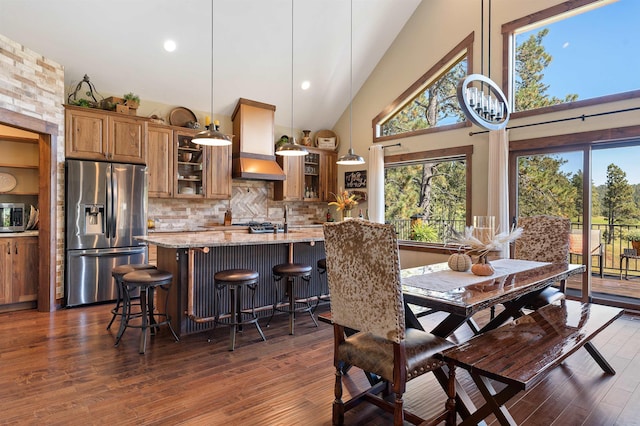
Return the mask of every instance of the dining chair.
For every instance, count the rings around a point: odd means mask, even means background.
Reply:
[[[403,298],[400,276],[399,254],[395,230],[392,225],[379,224],[359,219],[324,224],[327,275],[331,298],[331,312],[334,330],[334,365],[336,370],[335,397],[333,404],[333,424],[343,425],[345,412],[364,399],[394,414],[394,425],[402,425],[405,419],[414,424],[420,424],[425,420],[403,409],[403,397],[407,382],[423,374],[440,368],[445,365],[437,356],[441,351],[455,345],[445,339],[417,329],[406,328]],[[342,386],[345,365],[358,367],[366,372],[378,375],[382,380],[346,402],[342,400],[343,391]],[[455,396],[454,367],[450,364],[445,409],[426,424],[436,424],[444,421],[455,424]]]
[[[537,215],[528,217],[522,217],[518,219],[518,226],[523,229],[521,237],[515,241],[513,258],[517,259],[564,264],[569,263],[570,219],[561,217],[546,215]],[[558,288],[549,286],[537,296],[528,307],[535,309],[565,298],[566,280],[561,280]]]

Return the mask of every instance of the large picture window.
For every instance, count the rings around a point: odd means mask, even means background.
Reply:
[[[621,98],[640,97],[640,83],[633,71],[640,67],[640,56],[630,53],[640,37],[640,28],[637,24],[637,18],[640,14],[640,4],[637,0],[593,1],[584,6],[585,2],[567,2],[502,26],[505,39],[512,35],[511,68],[510,73],[513,109],[515,114],[531,111],[537,113],[613,101]]]
[[[456,98],[456,90],[458,82],[467,75],[472,68],[472,55],[473,33],[460,43],[389,105],[372,121],[375,130],[374,141],[381,141],[462,127],[468,124]]]
[[[470,185],[472,145],[464,147],[414,153],[409,155],[391,156],[385,158],[385,222],[394,224],[400,240],[408,240],[426,243],[445,243],[453,229],[461,232],[467,223],[471,200],[469,192]]]

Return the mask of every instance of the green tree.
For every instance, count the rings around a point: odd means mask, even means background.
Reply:
[[[382,136],[394,135],[433,127],[437,126],[439,121],[449,117],[455,117],[457,122],[463,121],[464,117],[456,97],[457,82],[467,74],[467,62],[466,57],[453,66],[438,79],[408,102],[404,106],[398,113],[382,125],[381,130]]]
[[[559,168],[568,161],[551,155],[535,155],[519,157],[518,172],[518,215],[523,216],[531,216],[539,214],[547,214],[572,218],[577,216],[577,191],[571,180],[571,174],[563,172]]]
[[[575,211],[576,217],[574,219],[578,222],[582,222],[583,204],[583,193],[582,189],[583,185],[583,174],[582,170],[578,170],[571,178],[571,183],[574,188],[576,193],[575,204]],[[592,181],[591,196],[592,196],[591,211],[594,212],[599,212],[601,209],[601,203],[598,189]]]
[[[636,207],[633,198],[633,189],[626,179],[626,174],[621,168],[614,164],[609,164],[607,168],[607,175],[605,185],[605,192],[603,202],[603,215],[607,218],[607,222],[609,226],[609,231],[607,234],[607,243],[610,243],[613,236],[614,228],[614,224],[627,220],[633,217]]]
[[[578,99],[578,95],[574,94],[566,95],[564,99],[550,96],[546,93],[550,85],[543,83],[544,74],[543,71],[552,61],[552,56],[547,52],[542,44],[544,38],[548,33],[550,29],[546,28],[540,31],[535,35],[532,34],[528,39],[517,47],[515,69],[516,73],[515,90],[515,111],[523,111],[574,101]]]

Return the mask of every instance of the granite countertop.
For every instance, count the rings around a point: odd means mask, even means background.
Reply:
[[[325,239],[321,228],[297,228],[285,233],[251,234],[244,232],[222,231],[184,232],[163,235],[164,233],[155,233],[145,236],[139,236],[135,237],[137,240],[161,247],[168,248],[186,248],[209,247],[253,245],[272,244],[281,244],[322,241]]]
[[[0,238],[27,237],[34,236],[38,236],[40,231],[36,230],[30,230],[28,231],[20,232],[0,233]]]

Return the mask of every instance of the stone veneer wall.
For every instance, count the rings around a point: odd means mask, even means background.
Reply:
[[[57,200],[55,200],[57,213],[56,257],[55,261],[56,269],[56,298],[63,298],[64,233],[64,214],[63,210],[64,196],[64,90],[64,70],[63,66],[46,58],[39,54],[0,34],[0,107],[54,124],[58,126],[57,145]]]
[[[231,207],[233,219],[233,223],[245,223],[251,221],[265,221],[277,223],[282,223],[284,218],[284,206],[289,207],[289,222],[293,225],[308,225],[326,220],[327,203],[291,202],[273,201],[273,182],[233,179],[232,200],[174,199],[167,199],[153,198],[149,199],[148,217],[154,220],[157,230],[196,230],[201,227],[223,225],[226,210]]]

